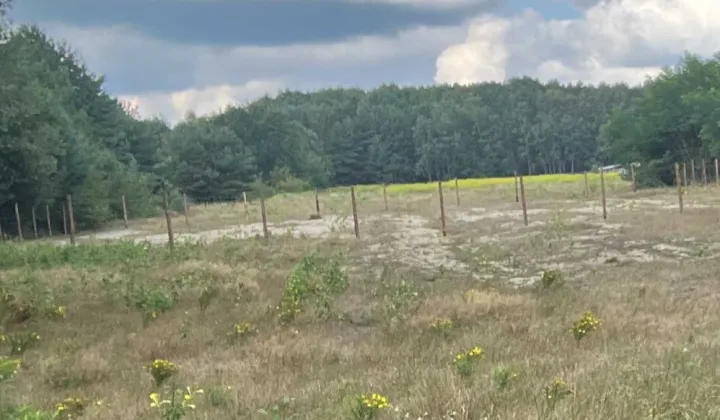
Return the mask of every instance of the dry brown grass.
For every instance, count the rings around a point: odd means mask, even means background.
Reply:
[[[671,189],[630,194],[624,186],[611,190],[608,221],[603,223],[597,202],[582,198],[582,186],[572,185],[558,189],[543,185],[529,190],[530,227],[524,227],[512,190],[463,191],[460,209],[455,206],[453,192],[447,194],[449,238],[439,238],[437,198],[429,193],[392,197],[390,216],[384,214],[382,195],[360,194],[361,241],[347,236],[353,226],[340,227],[328,237],[275,236],[268,247],[255,240],[223,241],[180,249],[175,259],[156,258],[147,263],[100,257],[44,267],[37,263],[0,272],[0,283],[24,299],[49,295],[53,304],[67,305],[67,318],[53,321],[37,315],[24,324],[6,323],[5,332],[28,330],[41,334],[41,345],[24,353],[25,365],[11,381],[0,385],[3,405],[26,404],[51,411],[54,403],[70,396],[104,401],[103,406],[90,408],[84,419],[160,419],[148,406],[153,384],[146,367],[155,358],[166,358],[181,366],[175,384],[198,386],[206,390],[189,419],[273,419],[261,413],[289,397],[281,419],[351,419],[350,406],[358,393],[378,392],[389,397],[392,407],[378,419],[573,419],[608,420],[720,418],[718,356],[720,293],[717,285],[720,201],[715,190],[692,189],[683,215],[673,208],[676,197]],[[332,315],[325,320],[309,309],[288,325],[279,324],[276,310],[290,273],[304,256],[315,250],[320,261],[341,253],[349,276],[349,290],[331,299]],[[177,305],[143,327],[141,312],[125,304],[124,294],[132,283],[169,289],[176,284]],[[198,230],[244,219],[243,204],[192,209],[191,225]],[[311,194],[274,199],[270,201],[271,220],[306,219],[315,205]],[[470,378],[460,377],[451,364],[454,354],[479,345],[486,354]],[[577,342],[568,330],[585,311],[592,311],[603,321],[600,329]],[[558,376],[574,390],[550,412],[543,391]],[[324,214],[347,215],[350,201],[336,193],[323,199]],[[258,330],[245,341],[229,343],[226,335],[239,320],[252,323]],[[547,268],[561,272],[565,282],[549,289],[533,284]],[[520,375],[501,390],[493,373],[506,365]],[[197,300],[207,286],[217,287],[219,293],[202,314]],[[443,335],[429,327],[433,320],[451,318],[454,326]],[[161,225],[161,219],[134,223],[136,229]],[[413,225],[427,219],[429,226]]]

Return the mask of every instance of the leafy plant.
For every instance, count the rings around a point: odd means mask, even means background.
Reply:
[[[549,289],[561,286],[564,284],[564,279],[563,275],[560,271],[556,270],[549,270],[543,272],[541,279],[541,285],[542,289]]]
[[[332,259],[325,264],[319,264],[314,254],[305,255],[299,264],[295,266],[286,284],[282,299],[277,307],[279,321],[284,324],[291,323],[302,310],[306,302],[312,297],[311,302],[315,302],[315,315],[321,319],[326,319],[332,312],[332,301],[334,296],[344,292],[348,287],[348,277],[337,259]]]
[[[22,331],[24,332],[16,332],[3,336],[5,337],[3,341],[9,348],[11,355],[21,355],[38,344],[40,340],[40,336],[36,333]]]
[[[22,359],[9,359],[4,357],[0,357],[0,382],[2,382],[10,379],[17,374],[18,370],[22,364]]]
[[[601,322],[593,313],[588,311],[577,321],[575,321],[569,331],[572,333],[576,340],[580,340],[584,338],[588,333],[597,329],[601,326]]]
[[[549,385],[545,386],[544,391],[544,397],[546,404],[547,409],[551,411],[554,409],[557,403],[566,397],[572,394],[572,391],[566,383],[560,378],[556,378]]]
[[[215,286],[206,286],[202,291],[198,299],[199,307],[201,314],[205,312],[214,298],[219,294],[219,289]]]
[[[453,320],[446,318],[440,318],[435,320],[430,323],[430,328],[435,332],[445,337],[449,336],[454,326]]]
[[[484,357],[484,350],[478,346],[476,346],[465,352],[457,354],[454,359],[453,364],[459,375],[463,377],[468,377],[472,375],[476,363]]]
[[[168,399],[164,399],[157,393],[150,394],[150,407],[158,412],[162,420],[180,420],[191,410],[196,409],[195,396],[203,393],[203,389],[192,390],[189,386],[184,390],[174,389]]]
[[[234,343],[245,340],[251,335],[256,332],[256,328],[251,324],[247,322],[240,322],[233,325],[232,331],[228,333],[228,337],[230,341]]]
[[[382,410],[388,409],[390,405],[387,397],[376,393],[366,395],[364,394],[357,397],[352,408],[352,415],[355,420],[372,420],[376,419]]]
[[[296,400],[292,397],[285,396],[277,402],[271,406],[267,408],[262,408],[257,410],[258,413],[267,416],[271,417],[272,420],[280,420],[285,419],[292,404]]]
[[[143,325],[147,325],[154,320],[160,315],[172,309],[175,305],[175,296],[171,293],[162,288],[157,286],[149,287],[142,285],[137,286],[131,283],[128,288],[125,294],[125,298],[127,306],[137,309],[142,313]]]
[[[159,359],[154,360],[150,366],[150,372],[154,380],[156,387],[159,387],[164,384],[167,380],[173,376],[178,373],[179,369],[175,364],[167,360]]]
[[[501,365],[496,367],[493,371],[493,377],[494,381],[500,390],[506,389],[511,382],[519,376],[513,367],[505,365]]]

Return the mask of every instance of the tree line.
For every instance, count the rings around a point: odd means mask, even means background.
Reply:
[[[671,162],[717,156],[720,152],[720,58],[706,59],[688,55],[679,64],[640,86],[544,83],[528,78],[464,86],[399,87],[391,84],[368,90],[337,88],[308,93],[286,91],[273,98],[265,97],[246,106],[233,106],[207,117],[189,116],[173,127],[160,118],[142,120],[103,88],[103,76],[93,74],[66,43],[51,39],[35,26],[0,26],[0,215],[13,215],[16,202],[25,215],[34,207],[60,205],[68,193],[72,194],[78,228],[93,228],[123,216],[119,195],[125,195],[131,217],[155,215],[161,204],[157,191],[168,185],[197,202],[235,201],[246,191],[249,196],[353,184],[431,181],[451,178],[506,176],[517,170],[523,174],[581,172],[600,164],[640,162],[645,183],[670,182]],[[45,215],[37,212],[41,226]]]

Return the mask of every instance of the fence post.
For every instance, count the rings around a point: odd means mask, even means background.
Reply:
[[[387,211],[389,210],[388,206],[387,193],[387,187],[386,183],[383,183],[383,194],[385,209]]]
[[[19,238],[22,242],[24,240],[23,235],[21,221],[21,219],[19,211],[19,207],[17,202],[15,202],[15,212],[17,225]]]
[[[32,220],[34,236],[36,238],[38,238],[38,234],[36,218],[36,213],[34,205],[31,210],[32,216]]]
[[[443,192],[442,185],[442,181],[438,181],[439,199],[440,208],[441,214],[441,225],[442,235],[443,237],[447,236],[446,227],[446,219],[444,205]]]
[[[460,202],[459,189],[458,180],[459,179],[455,178],[455,186],[456,196],[457,206],[460,207]]]
[[[714,159],[715,173],[715,177],[716,185],[719,186],[720,186],[720,168],[718,164],[718,159],[716,158]]]
[[[262,223],[263,227],[264,241],[266,245],[269,243],[269,233],[267,223],[267,219],[265,203],[264,198],[260,198],[261,211],[261,215]]]
[[[631,169],[632,185],[632,190],[634,193],[637,192],[637,186],[635,169],[634,164],[633,166],[631,162],[630,169]]]
[[[128,224],[128,218],[126,204],[126,199],[125,195],[122,195],[121,197],[123,216],[125,229],[128,229],[129,225]]]
[[[603,215],[603,219],[605,220],[607,219],[606,198],[605,186],[604,177],[604,171],[601,167],[600,170],[601,192],[602,203]]]
[[[318,191],[319,190],[315,189],[315,201],[316,213],[319,217],[320,215],[320,207]]]
[[[589,191],[588,174],[586,170],[584,173],[584,180],[585,190],[584,190],[586,199],[589,195]]]
[[[523,176],[519,174],[519,178],[520,196],[523,214],[524,224],[526,226],[528,226],[528,221],[527,208]]]
[[[68,219],[70,238],[70,242],[73,246],[75,243],[75,229],[74,214],[72,202],[72,198],[69,193],[66,198],[67,202],[68,210]]]
[[[680,174],[680,168],[678,163],[675,163],[675,173],[677,189],[678,196],[678,200],[680,213],[682,213],[683,209],[683,196],[681,179]]]
[[[684,161],[682,165],[683,177],[683,185],[686,189],[688,185],[687,166],[687,165]]]
[[[172,225],[172,220],[169,211],[168,197],[167,188],[163,188],[163,193],[164,211],[166,220],[168,236],[168,245],[171,251],[175,250],[174,249],[174,237]]]
[[[702,174],[703,184],[706,189],[708,185],[707,173],[706,162],[703,157],[702,164]]]
[[[242,196],[243,194],[243,202],[245,213],[246,220],[247,222],[249,218],[249,214],[247,201],[246,192],[243,191]]]
[[[359,222],[358,217],[355,190],[354,186],[350,186],[351,196],[351,201],[353,217],[354,227],[354,231],[356,238],[360,238],[359,226]]]
[[[518,182],[518,174],[516,169],[514,172],[515,196],[516,202],[517,204],[519,201],[519,194],[518,187],[519,189]]]
[[[46,215],[48,231],[49,236],[52,237],[52,227],[51,218],[50,214],[49,205],[46,204],[45,208],[46,210]]]

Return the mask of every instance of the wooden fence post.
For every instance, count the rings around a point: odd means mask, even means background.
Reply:
[[[686,189],[688,185],[687,166],[687,165],[684,161],[682,165],[683,177],[683,185]]]
[[[15,211],[17,226],[19,238],[22,242],[24,240],[23,235],[21,221],[21,219],[19,211],[19,207],[17,202],[15,202]]]
[[[37,220],[36,213],[34,205],[31,210],[32,216],[32,220],[34,236],[36,238],[38,238],[38,234],[37,225],[36,218]]]
[[[516,169],[514,172],[515,196],[516,202],[517,203],[519,202],[518,179],[518,173]]]
[[[606,195],[604,177],[604,171],[601,167],[600,170],[601,192],[602,205],[603,213],[603,219],[606,220],[607,218],[606,199]]]
[[[316,188],[315,190],[315,201],[316,213],[319,217],[320,215],[320,207],[318,190]]]
[[[442,185],[442,181],[438,181],[439,199],[440,208],[441,216],[441,225],[442,235],[443,237],[447,236],[446,227],[446,219],[444,205],[443,192]]]
[[[589,191],[588,174],[586,170],[584,173],[584,182],[585,188],[584,193],[585,191],[585,197],[589,197],[590,194]]]
[[[719,186],[720,186],[720,168],[719,163],[717,158],[714,159],[715,173],[715,177],[716,185]]]
[[[389,210],[387,196],[387,184],[385,183],[383,183],[383,196],[385,208],[385,212]]]
[[[527,206],[525,192],[523,176],[521,175],[520,174],[519,178],[520,198],[522,207],[524,223],[525,226],[528,226],[528,221]]]
[[[163,187],[163,198],[164,210],[167,228],[168,236],[168,245],[171,251],[175,250],[174,249],[174,235],[172,225],[172,220],[169,211],[169,205],[167,189]]]
[[[460,202],[459,189],[459,185],[458,180],[459,179],[455,178],[455,186],[456,198],[457,206],[460,207]]]
[[[708,185],[707,173],[706,162],[704,158],[702,161],[702,174],[703,184],[706,189]]]
[[[125,195],[122,195],[121,198],[123,214],[124,225],[125,229],[128,229],[129,225],[128,224],[128,218],[126,204],[126,199]]]
[[[675,163],[675,173],[677,189],[678,196],[679,210],[681,214],[683,211],[683,195],[681,178],[680,173],[680,168],[678,163]]]
[[[634,193],[637,192],[637,186],[635,169],[634,165],[631,164],[630,167],[631,171],[632,185],[632,190]]]
[[[49,236],[52,237],[52,225],[49,207],[50,206],[46,204],[45,208],[46,210],[46,215],[48,231]]]
[[[266,245],[269,244],[269,234],[267,222],[267,218],[265,202],[264,198],[261,198],[260,201],[261,212],[261,216],[263,228],[264,241]]]
[[[245,212],[246,220],[247,222],[249,218],[249,214],[247,201],[246,192],[243,191],[242,196],[243,194],[243,203]]]
[[[359,227],[359,223],[357,210],[357,206],[354,186],[350,186],[351,196],[351,201],[353,217],[354,226],[354,230],[356,238],[360,237]]]
[[[68,219],[70,239],[70,242],[73,246],[75,243],[75,229],[74,214],[72,202],[72,198],[69,193],[66,198],[67,202],[68,212]]]

